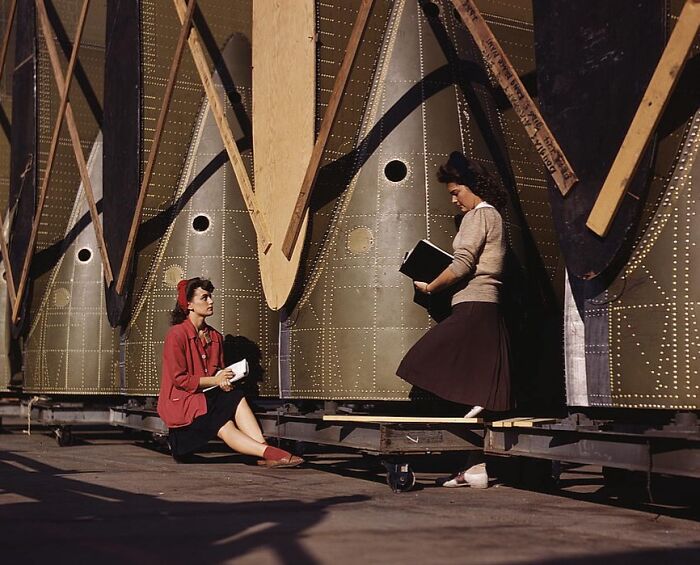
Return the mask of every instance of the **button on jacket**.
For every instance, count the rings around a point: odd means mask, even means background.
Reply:
[[[158,404],[158,414],[169,428],[187,426],[197,417],[207,412],[205,393],[198,390],[200,377],[215,375],[223,366],[223,343],[222,334],[207,325],[211,341],[205,345],[201,340],[196,329],[190,320],[187,319],[181,323],[171,327],[166,336],[163,351],[161,385]]]

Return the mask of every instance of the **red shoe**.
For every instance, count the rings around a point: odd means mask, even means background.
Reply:
[[[281,459],[275,460],[258,460],[257,462],[258,466],[263,466],[269,468],[287,468],[296,467],[300,465],[306,461],[303,458],[290,454],[290,456]]]

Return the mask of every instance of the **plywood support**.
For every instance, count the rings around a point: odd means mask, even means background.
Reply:
[[[272,310],[279,310],[288,300],[298,273],[304,242],[296,245],[291,258],[287,258],[282,251],[282,245],[305,173],[313,151],[316,134],[316,54],[317,50],[315,0],[255,0],[253,4],[252,47],[252,110],[255,117],[252,123],[252,134],[254,162],[255,193],[259,203],[263,207],[271,233],[272,245],[267,254],[259,254],[259,264],[262,286],[267,304]],[[308,212],[301,229],[305,230],[308,217]],[[284,84],[284,91],[280,92],[280,84]]]
[[[71,55],[65,77],[61,68],[59,55],[54,44],[52,29],[43,0],[36,0],[37,11],[52,67],[54,78],[61,97],[40,192],[29,241],[12,310],[12,319],[15,323],[19,317],[20,301],[25,289],[37,239],[39,227],[45,203],[62,123],[65,116],[76,161],[80,172],[83,189],[87,200],[106,279],[109,285],[113,278],[108,259],[100,221],[95,202],[91,184],[75,120],[68,97],[89,5],[89,0],[84,0],[75,34]]]
[[[365,31],[374,0],[362,0],[348,43],[342,63],[335,80],[332,92],[322,120],[318,138],[315,143],[302,185],[299,192],[282,247],[282,251],[287,258],[291,259],[309,205],[311,194],[319,169],[322,156],[339,108],[352,67],[363,35]]]
[[[5,237],[4,230],[0,228],[0,252],[5,269],[8,292],[11,306],[13,306],[16,300],[16,294],[12,267],[9,258],[9,253]],[[16,0],[12,0],[8,14],[7,24],[0,53],[0,81],[4,71],[7,52],[15,15],[16,7]],[[0,220],[1,225],[6,214],[4,214]]]
[[[681,73],[700,26],[700,0],[686,0],[683,8],[667,45],[661,57],[631,124],[586,223],[587,227],[602,238],[606,235],[610,227],[629,185],[632,180],[646,148],[657,126],[666,104]]]
[[[566,195],[578,179],[562,150],[518,76],[508,58],[472,0],[451,0],[463,22],[471,34],[480,50],[489,69],[497,79],[551,176],[562,194]]]
[[[196,0],[190,0],[181,19],[181,28],[173,57],[163,98],[146,166],[142,180],[135,210],[132,218],[132,222],[117,280],[116,290],[119,295],[123,292],[129,270],[129,266],[132,259],[138,230],[141,220],[145,198],[153,171],[170,105],[179,67],[184,51],[185,43],[190,32],[194,10],[196,6]]]
[[[189,48],[199,74],[211,110],[214,117],[249,214],[257,235],[259,248],[262,253],[268,253],[272,243],[270,232],[265,215],[258,203],[233,134],[226,118],[224,106],[215,88],[197,30],[193,26],[188,41]],[[186,17],[185,0],[174,0],[174,4],[181,22],[184,22]]]

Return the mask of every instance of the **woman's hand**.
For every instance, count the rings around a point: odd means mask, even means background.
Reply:
[[[422,281],[414,281],[414,285],[417,290],[422,293],[428,295],[432,293],[428,290],[428,285],[430,284]]]
[[[219,386],[223,391],[227,392],[232,389],[232,385],[229,381],[234,377],[233,372],[230,368],[226,368],[217,372],[214,378],[215,378],[216,386]]]

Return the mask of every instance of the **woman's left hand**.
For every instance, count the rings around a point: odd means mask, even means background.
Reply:
[[[431,294],[428,290],[428,283],[421,281],[414,281],[414,285],[416,289],[420,292],[424,294]]]

